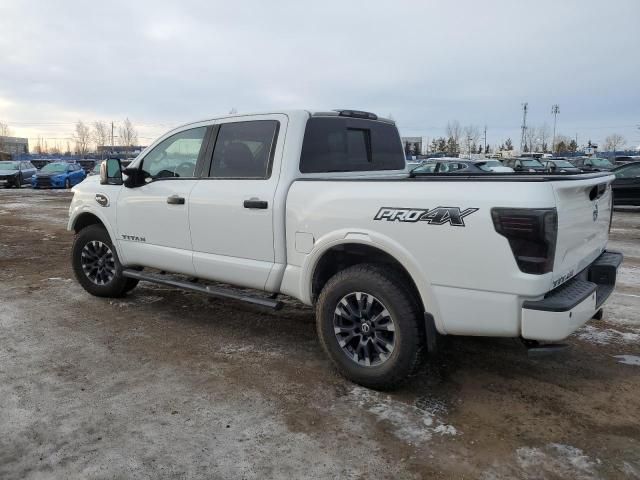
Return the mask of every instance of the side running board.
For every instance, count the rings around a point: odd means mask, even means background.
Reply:
[[[126,277],[160,284],[182,289],[206,294],[215,297],[233,299],[260,306],[270,308],[274,310],[280,310],[283,306],[283,302],[272,299],[240,293],[230,289],[219,287],[208,286],[183,280],[180,280],[159,274],[151,274],[129,269],[124,269],[122,274]]]

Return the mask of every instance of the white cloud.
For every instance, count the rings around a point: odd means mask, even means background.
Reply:
[[[358,108],[395,116],[404,134],[438,135],[449,119],[489,126],[489,140],[496,143],[508,135],[517,140],[521,101],[529,101],[531,124],[551,123],[550,105],[560,102],[559,132],[598,140],[615,130],[627,136],[630,143],[639,140],[635,128],[640,110],[639,65],[636,60],[640,37],[636,23],[640,10],[637,0],[562,2],[459,1],[455,2],[385,1],[264,2],[186,1],[171,3],[119,0],[102,4],[72,1],[62,3],[44,1],[6,2],[0,8],[0,57],[2,61],[0,97],[12,103],[10,110],[0,102],[0,118],[12,122],[67,118],[70,111],[86,120],[131,118],[138,123],[173,124],[229,111],[233,106],[242,112],[286,107]]]

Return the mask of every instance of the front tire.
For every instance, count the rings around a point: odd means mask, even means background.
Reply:
[[[71,182],[69,178],[68,177],[65,181],[64,188],[66,189],[70,189],[72,185],[71,186]]]
[[[133,282],[122,274],[122,266],[119,261],[116,251],[106,229],[100,225],[90,225],[79,232],[75,237],[72,249],[72,264],[75,275],[78,281],[86,291],[93,295],[101,297],[120,297],[137,285],[137,281]]]
[[[382,390],[393,389],[418,369],[425,346],[424,331],[417,302],[403,278],[391,270],[369,264],[360,264],[348,268],[334,275],[323,288],[316,305],[316,318],[318,335],[326,352],[342,375],[354,382],[369,388]]]

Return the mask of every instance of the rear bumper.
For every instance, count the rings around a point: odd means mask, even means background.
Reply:
[[[542,341],[556,341],[564,339],[594,316],[613,291],[616,282],[617,270],[623,259],[622,254],[617,252],[603,252],[592,264],[569,281],[548,293],[542,300],[532,301],[525,301],[522,306],[521,325],[521,334],[523,338]]]

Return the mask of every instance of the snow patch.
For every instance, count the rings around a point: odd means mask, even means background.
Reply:
[[[421,408],[398,401],[387,395],[372,391],[362,387],[353,387],[349,393],[349,400],[354,402],[360,407],[371,413],[380,421],[388,423],[392,428],[392,433],[398,438],[410,444],[418,444],[430,440],[434,434],[454,436],[460,434],[454,426],[446,424],[425,408]]]
[[[618,359],[618,363],[637,366],[640,366],[640,356],[630,355],[614,355],[613,357],[617,359]]]
[[[457,430],[454,426],[450,425],[441,424],[435,427],[434,431],[435,433],[439,433],[443,435],[451,435],[453,436],[458,434]]]
[[[556,443],[551,443],[542,448],[523,447],[516,449],[516,460],[519,466],[524,470],[537,469],[551,473],[552,472],[561,477],[580,479],[592,479],[599,478],[595,470],[600,461],[592,458],[585,454],[581,449],[568,445]]]
[[[610,328],[608,329],[599,329],[591,325],[586,325],[581,329],[577,333],[578,338],[584,341],[601,345],[604,345],[612,343],[634,343],[640,341],[640,334],[631,332],[624,332]]]
[[[618,270],[616,281],[617,284],[625,285],[634,286],[634,287],[640,285],[640,267],[633,266],[629,265],[622,265]]]

